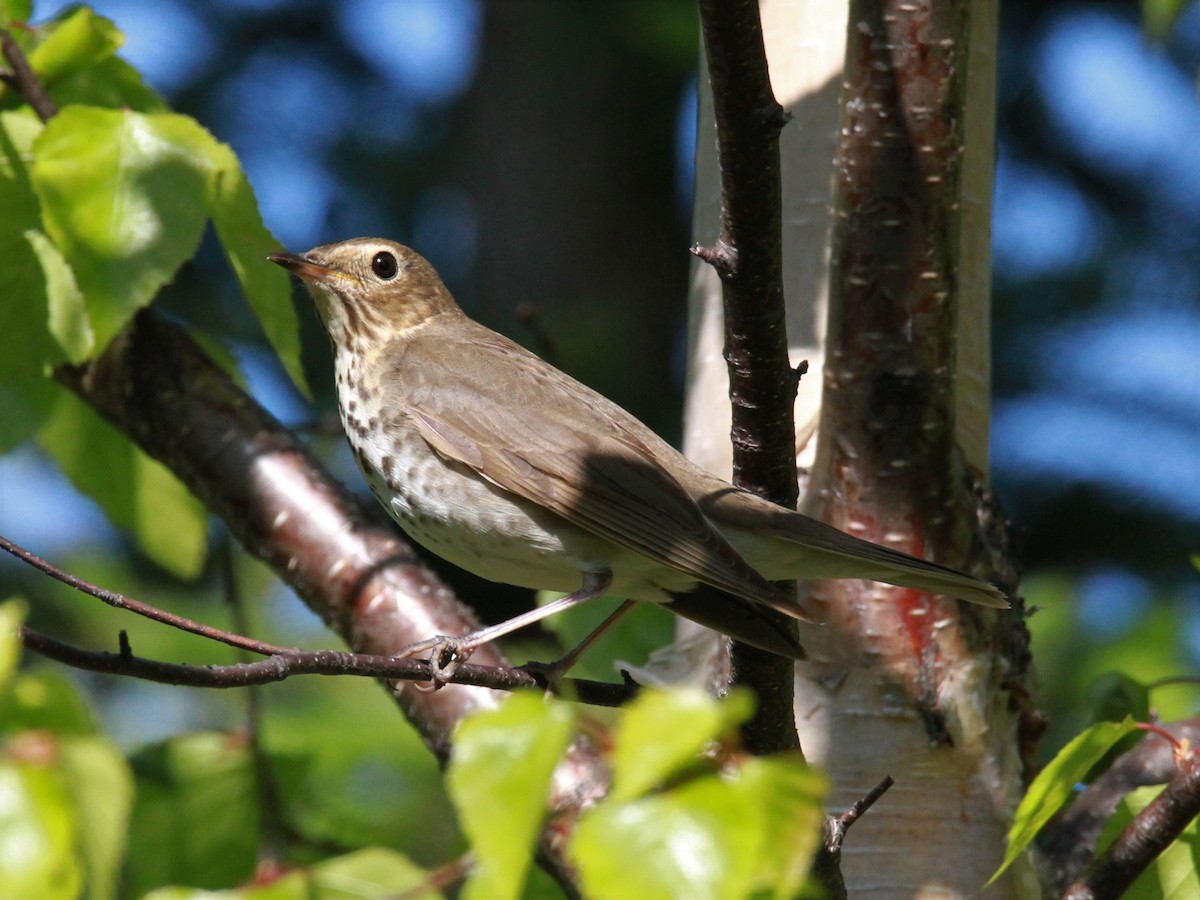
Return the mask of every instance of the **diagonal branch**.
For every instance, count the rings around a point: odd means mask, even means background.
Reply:
[[[1063,895],[1068,900],[1105,900],[1122,896],[1154,860],[1162,854],[1200,813],[1200,753],[1191,750],[1178,759],[1178,770],[1158,796],[1139,812],[1107,849],[1095,861],[1083,877],[1066,889]]]
[[[4,550],[23,562],[66,585],[118,609],[124,609],[169,626],[260,655],[270,655],[290,652],[287,648],[279,647],[209,626],[169,612],[116,592],[103,588],[69,573],[14,543],[0,534],[0,550]]]

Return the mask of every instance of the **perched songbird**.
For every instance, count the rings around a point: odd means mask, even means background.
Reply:
[[[490,581],[572,593],[554,605],[462,639],[461,653],[563,607],[605,594],[636,601],[663,603],[688,618],[770,651],[801,659],[802,648],[763,608],[806,619],[795,598],[770,582],[811,578],[868,578],[1002,608],[1007,605],[999,589],[968,575],[870,543],[732,486],[696,466],[626,411],[512,341],[465,316],[429,262],[408,248],[384,239],[365,238],[324,245],[301,255],[278,253],[268,258],[299,276],[308,285],[332,342],[341,421],[371,490],[411,539],[451,562]]]

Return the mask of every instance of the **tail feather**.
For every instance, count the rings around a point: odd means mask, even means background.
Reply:
[[[722,492],[703,499],[701,505],[731,542],[754,568],[769,580],[820,578],[860,578],[947,595],[993,608],[1010,608],[1002,591],[987,582],[944,566],[853,537],[833,527],[801,514],[773,505],[743,492]]]

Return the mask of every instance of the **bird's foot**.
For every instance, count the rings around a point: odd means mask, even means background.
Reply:
[[[518,667],[537,679],[541,688],[553,694],[559,694],[560,682],[574,664],[575,659],[570,657],[565,657],[549,662],[543,662],[531,660]]]
[[[428,685],[414,684],[415,689],[424,692],[434,692],[449,683],[458,669],[471,655],[477,647],[477,643],[463,638],[444,635],[436,635],[431,638],[411,644],[393,655],[397,658],[403,658],[429,651],[430,680]]]

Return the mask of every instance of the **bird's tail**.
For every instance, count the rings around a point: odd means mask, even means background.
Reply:
[[[751,495],[739,492],[710,495],[700,503],[743,557],[768,580],[823,578],[851,578],[868,579],[954,597],[993,608],[1008,608],[1009,604],[1001,591],[987,582],[944,566],[856,538],[814,519],[769,503]]]

